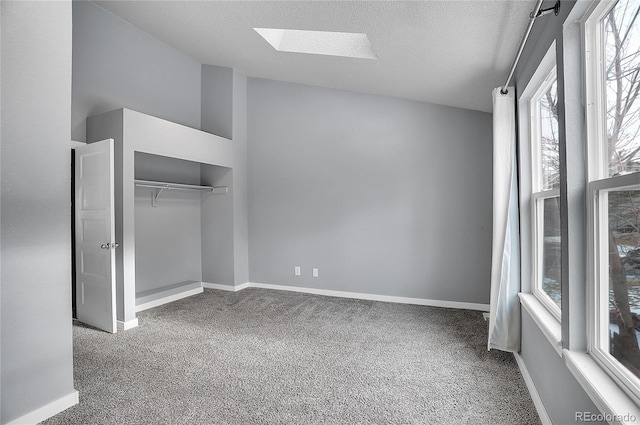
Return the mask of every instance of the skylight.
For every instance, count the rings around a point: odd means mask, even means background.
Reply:
[[[253,28],[259,34],[272,46],[278,51],[283,52],[303,53],[310,54],[325,55],[369,59],[378,59],[374,51],[367,35],[363,33],[334,32],[301,30],[266,28]]]

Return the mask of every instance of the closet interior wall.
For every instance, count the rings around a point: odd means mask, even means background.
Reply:
[[[201,212],[202,282],[234,286],[235,277],[234,265],[236,261],[234,249],[235,238],[234,231],[234,170],[230,168],[206,164],[200,164],[200,170],[201,180],[200,184],[208,186],[229,188],[229,193],[222,195],[202,195]]]
[[[173,190],[164,190],[153,205],[152,199],[156,192],[153,188],[135,186],[135,240],[136,268],[135,273],[136,297],[143,293],[178,283],[193,281],[200,282],[202,278],[201,243],[201,193],[193,191]],[[194,162],[144,153],[135,152],[135,179],[200,185],[200,164]]]
[[[167,287],[190,282],[201,282],[206,274],[205,282],[227,282],[233,280],[233,230],[229,224],[233,214],[231,195],[183,190],[164,190],[153,204],[152,199],[157,192],[153,188],[137,186],[135,190],[135,212],[136,298],[140,297]],[[141,180],[211,186],[231,186],[232,171],[228,168],[145,153],[135,152],[135,180]]]

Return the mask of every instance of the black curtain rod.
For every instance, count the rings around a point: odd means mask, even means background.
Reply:
[[[503,95],[509,93],[507,88],[510,82],[529,36],[534,23],[537,18],[548,14],[554,12],[557,17],[560,7],[560,0],[557,0],[554,6],[546,9],[540,9],[544,0],[538,0],[536,5],[528,17],[530,17],[528,25],[523,38],[520,44],[517,54],[505,83],[500,91]]]

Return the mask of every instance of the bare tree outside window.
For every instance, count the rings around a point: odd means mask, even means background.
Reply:
[[[560,178],[557,93],[557,82],[554,71],[546,79],[554,78],[551,83],[538,99],[539,155],[540,188],[544,191],[551,191],[559,189]],[[542,219],[542,248],[541,257],[542,264],[541,289],[557,307],[561,309],[561,248],[559,196],[554,196],[542,200],[542,216],[538,219]]]
[[[553,197],[544,200],[543,209],[543,259],[542,257],[543,276],[542,289],[561,310],[562,297],[561,288],[561,247],[560,224],[560,212],[559,197]]]
[[[605,70],[606,88],[607,122],[607,131],[609,158],[609,168],[610,176],[640,171],[640,102],[637,102],[640,91],[640,22],[638,21],[640,12],[640,1],[636,0],[620,1],[606,17],[604,26],[605,36],[605,48],[606,66]]]
[[[559,154],[558,118],[557,95],[557,79],[553,83],[540,99],[540,112],[541,156],[542,175],[543,179],[542,186],[543,190],[559,189],[560,177]]]
[[[622,175],[640,171],[640,80],[640,0],[619,1],[603,21],[605,65],[604,63],[608,158],[608,176]],[[608,196],[609,212],[609,305],[610,353],[631,372],[640,378],[640,352],[638,342],[640,331],[640,190],[610,191]]]

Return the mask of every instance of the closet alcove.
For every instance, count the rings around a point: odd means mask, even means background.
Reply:
[[[136,312],[187,296],[202,292],[203,283],[221,283],[234,282],[233,186],[234,150],[231,140],[127,109],[119,109],[87,118],[87,140],[91,142],[110,138],[114,140],[114,161],[115,233],[119,247],[116,251],[116,305],[118,330],[125,330],[138,325]]]
[[[210,236],[202,230],[210,227],[203,221],[231,219],[232,210],[224,210],[225,199],[214,199],[229,195],[228,185],[222,186],[226,181],[225,176],[233,171],[228,168],[141,152],[134,152],[135,167],[135,269],[136,313],[172,300],[202,292],[203,266],[211,260],[208,256],[203,259],[203,240]],[[206,247],[204,251],[219,258],[224,250],[224,244],[216,244],[218,249],[207,249],[212,245],[205,240]],[[218,234],[216,240],[222,236]]]

